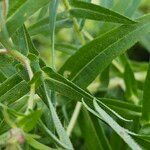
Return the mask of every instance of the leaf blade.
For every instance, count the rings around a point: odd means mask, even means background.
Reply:
[[[68,59],[59,71],[59,73],[64,74],[65,72],[69,72],[68,78],[74,82],[76,84],[83,87],[84,88],[88,86],[96,77],[96,76],[104,70],[111,62],[115,58],[120,55],[133,45],[139,40],[141,36],[149,32],[150,28],[149,17],[150,19],[150,14],[147,15],[137,20],[141,23],[139,23],[134,25],[123,25],[117,28],[112,30],[101,36],[95,39],[79,49],[77,52]]]

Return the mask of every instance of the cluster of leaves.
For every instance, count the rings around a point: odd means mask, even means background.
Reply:
[[[150,49],[148,41],[150,29],[150,14],[143,15],[137,9],[141,0],[102,0],[97,4],[91,3],[91,0],[83,0],[85,1],[72,0],[0,0],[0,67],[0,148],[5,149],[37,149],[41,150],[58,149],[82,149],[97,150],[126,149],[130,148],[134,150],[149,149],[150,145],[150,112],[149,108],[150,104],[150,67],[149,63],[136,62],[129,59],[126,51],[139,42],[149,51]],[[50,48],[49,55],[51,59],[51,65],[40,56],[41,51],[34,45],[33,40],[41,39],[47,42]],[[70,30],[71,36],[68,42],[60,40],[59,34],[63,29]],[[63,65],[56,67],[57,58],[55,50],[61,51],[62,61]],[[88,24],[92,24],[93,27],[89,28]]]

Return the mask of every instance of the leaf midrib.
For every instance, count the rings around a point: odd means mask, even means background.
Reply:
[[[104,54],[106,50],[107,52],[107,49],[111,47],[122,40],[122,39],[126,38],[132,34],[136,31],[139,30],[148,24],[150,23],[148,23],[139,28],[137,28],[132,32],[131,32],[128,34],[117,40],[117,41],[110,45],[102,51],[97,55],[93,56],[95,57],[91,59],[86,65],[81,68],[83,69],[79,69],[81,70],[70,80],[73,81],[74,81],[83,70],[96,59],[96,57],[100,56],[103,52]]]
[[[122,16],[123,17],[125,18],[121,18],[121,16],[120,17],[114,16],[110,14],[107,14],[100,12],[88,9],[82,8],[74,8],[71,10],[80,10],[87,11],[87,10],[91,13],[98,15],[100,15],[106,17],[110,17],[118,20],[118,19],[121,21],[115,21],[115,23],[117,22],[120,23],[118,22],[123,21],[135,23],[135,22],[124,16]],[[87,19],[88,19],[88,18],[87,17]],[[93,18],[93,20],[94,20],[94,19]],[[97,20],[98,20],[98,19],[97,18]],[[111,20],[111,19],[110,18],[110,20]],[[112,20],[112,22],[113,22],[113,21]]]

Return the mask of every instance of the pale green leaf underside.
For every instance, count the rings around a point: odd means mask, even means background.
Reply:
[[[47,75],[46,84],[51,88],[49,89],[55,90],[66,96],[75,100],[81,101],[82,98],[85,99],[86,103],[90,104],[91,107],[92,105],[92,101],[94,98],[94,97],[85,91],[79,88],[79,87],[72,83],[67,80],[54,72],[49,68],[44,68],[43,70]],[[105,116],[102,116],[101,119],[103,120],[108,124],[116,131],[118,129],[117,133],[120,133],[118,132],[123,131],[123,135],[124,134],[126,139],[124,139],[129,146],[133,148],[134,146],[138,149],[140,149],[138,145],[133,141],[135,140],[131,140],[132,138],[126,133],[124,133],[125,131],[125,130],[120,128],[122,127],[120,126],[100,107]],[[111,109],[109,108],[101,102],[99,100],[99,102],[103,108],[104,107],[108,110],[106,111],[114,112],[109,110]],[[112,121],[113,120],[112,123],[109,123],[108,120],[110,120],[110,117]],[[123,136],[119,134],[122,138],[124,138]],[[120,116],[116,114],[116,116],[117,116],[119,117]]]

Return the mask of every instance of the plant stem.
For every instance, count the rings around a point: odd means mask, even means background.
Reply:
[[[1,51],[0,49],[0,54],[9,54],[15,58],[17,60],[22,63],[25,67],[28,73],[30,81],[32,79],[33,75],[32,69],[30,65],[30,60],[19,52],[14,50],[10,50],[2,49]],[[28,101],[28,105],[27,108],[26,113],[29,113],[29,110],[32,109],[33,109],[33,103],[35,92],[35,84],[32,84],[30,87],[30,96]]]
[[[85,40],[83,35],[80,31],[79,29],[79,25],[76,19],[75,17],[74,19],[74,17],[70,15],[71,20],[72,19],[74,27],[74,30],[78,35],[80,39],[81,44],[84,45],[85,44]],[[66,10],[70,10],[71,8],[70,4],[69,4],[68,0],[63,0],[64,5],[66,9]]]
[[[8,0],[3,0],[2,4],[3,8],[3,18],[6,19],[8,6],[7,1]]]
[[[92,35],[90,33],[83,29],[82,31],[86,38],[87,37],[90,41],[94,39]]]
[[[76,105],[72,116],[68,126],[67,129],[67,135],[70,136],[74,127],[78,117],[80,110],[81,110],[82,104],[81,102],[77,102],[77,104]]]
[[[51,32],[50,36],[51,40],[51,66],[53,70],[56,70],[55,63],[55,26],[57,11],[58,6],[59,2],[59,0],[55,0],[51,2],[50,3],[49,11],[50,15],[50,24],[51,30],[50,28]],[[56,105],[56,95],[54,90],[52,90],[51,93],[51,99],[54,105],[55,107]]]
[[[24,65],[28,73],[30,80],[32,79],[33,75],[33,74],[30,64],[30,60],[26,57],[17,51],[10,51],[9,53],[13,56]],[[28,104],[26,112],[26,114],[30,113],[28,112],[33,109],[33,107],[34,101],[33,103],[35,92],[35,84],[31,84],[30,89],[30,96],[28,100]]]
[[[74,111],[69,124],[67,128],[67,132],[68,136],[70,136],[74,127],[79,114],[81,109],[82,104],[81,102],[77,102],[77,103],[75,107]],[[85,40],[83,35],[82,32],[80,32],[78,23],[76,19],[75,17],[74,19],[74,17],[70,15],[71,20],[72,19],[74,27],[74,31],[78,34],[81,44],[83,45],[85,44]],[[64,5],[67,11],[68,9],[68,12],[71,8],[70,4],[69,4],[68,0],[63,0]]]

